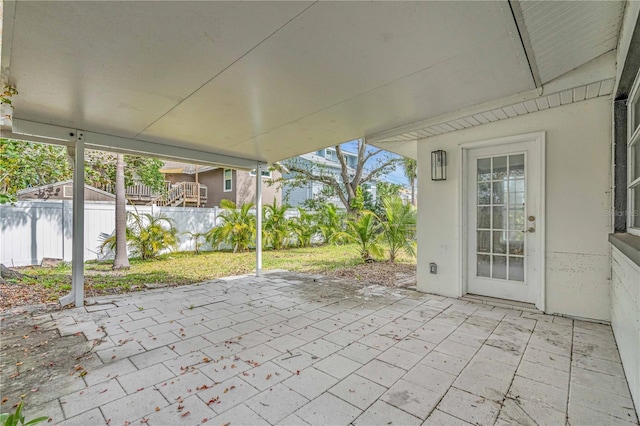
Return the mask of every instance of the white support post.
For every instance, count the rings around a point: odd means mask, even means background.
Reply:
[[[262,167],[261,163],[257,163],[256,170],[256,241],[256,277],[260,277],[262,274],[262,205],[262,177],[261,173]]]
[[[84,305],[84,187],[85,183],[84,174],[84,155],[85,151],[84,140],[84,133],[78,132],[76,138],[75,148],[73,152],[73,161],[74,165],[73,176],[73,187],[72,236],[72,289],[70,293],[64,296],[59,299],[61,305],[65,306],[74,302],[76,307],[80,307]]]

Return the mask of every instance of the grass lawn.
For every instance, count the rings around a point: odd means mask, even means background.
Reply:
[[[141,288],[146,284],[159,283],[173,285],[184,285],[227,276],[251,273],[255,270],[255,252],[236,253],[224,252],[206,252],[196,255],[192,252],[179,252],[161,256],[157,259],[148,261],[130,259],[131,269],[127,271],[111,271],[111,262],[86,262],[85,267],[85,287],[87,296],[124,292]],[[380,270],[378,274],[388,275],[396,270],[411,271],[415,266],[415,260],[402,256],[396,265],[381,263],[363,264],[354,245],[328,246],[302,248],[263,252],[263,269],[282,269],[299,272],[328,274],[358,279],[362,276],[366,278],[371,271],[384,266],[385,270]],[[2,298],[2,308],[14,306],[19,303],[39,303],[47,301],[55,301],[71,289],[71,268],[68,263],[52,268],[32,267],[19,269],[26,277],[20,280],[7,280],[11,283],[20,285],[23,292],[30,292],[30,297],[10,297]],[[3,286],[2,292],[18,291],[17,286]]]

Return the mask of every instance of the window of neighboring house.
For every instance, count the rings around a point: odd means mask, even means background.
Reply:
[[[265,178],[271,178],[272,176],[272,174],[270,170],[262,170],[261,173],[262,177]],[[256,174],[255,169],[251,171],[250,170],[250,175],[253,176],[257,175]]]
[[[66,198],[73,198],[73,187],[70,185],[66,185],[64,186],[63,187],[63,197]]]
[[[336,161],[337,161],[337,157],[336,152],[335,150],[326,149],[325,152],[325,157],[327,160]]]
[[[224,192],[230,192],[232,189],[232,170],[230,169],[224,169]]]
[[[640,236],[640,72],[639,72],[632,88],[627,107],[628,127],[628,139],[627,150],[628,166],[627,170],[628,178],[628,232]]]

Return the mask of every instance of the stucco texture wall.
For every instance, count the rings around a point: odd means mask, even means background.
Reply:
[[[456,297],[460,296],[460,263],[459,230],[461,223],[459,216],[461,151],[458,144],[542,131],[546,133],[546,312],[603,320],[610,320],[610,258],[607,237],[611,230],[610,206],[611,122],[611,100],[604,97],[546,110],[418,141],[418,172],[421,195],[418,201],[418,290]],[[447,150],[447,180],[443,182],[430,181],[430,152],[437,149]],[[438,263],[438,275],[428,273],[428,262]]]

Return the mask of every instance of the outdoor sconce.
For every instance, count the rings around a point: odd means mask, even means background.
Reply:
[[[443,150],[431,151],[431,179],[434,181],[442,181],[446,180],[446,152]]]

